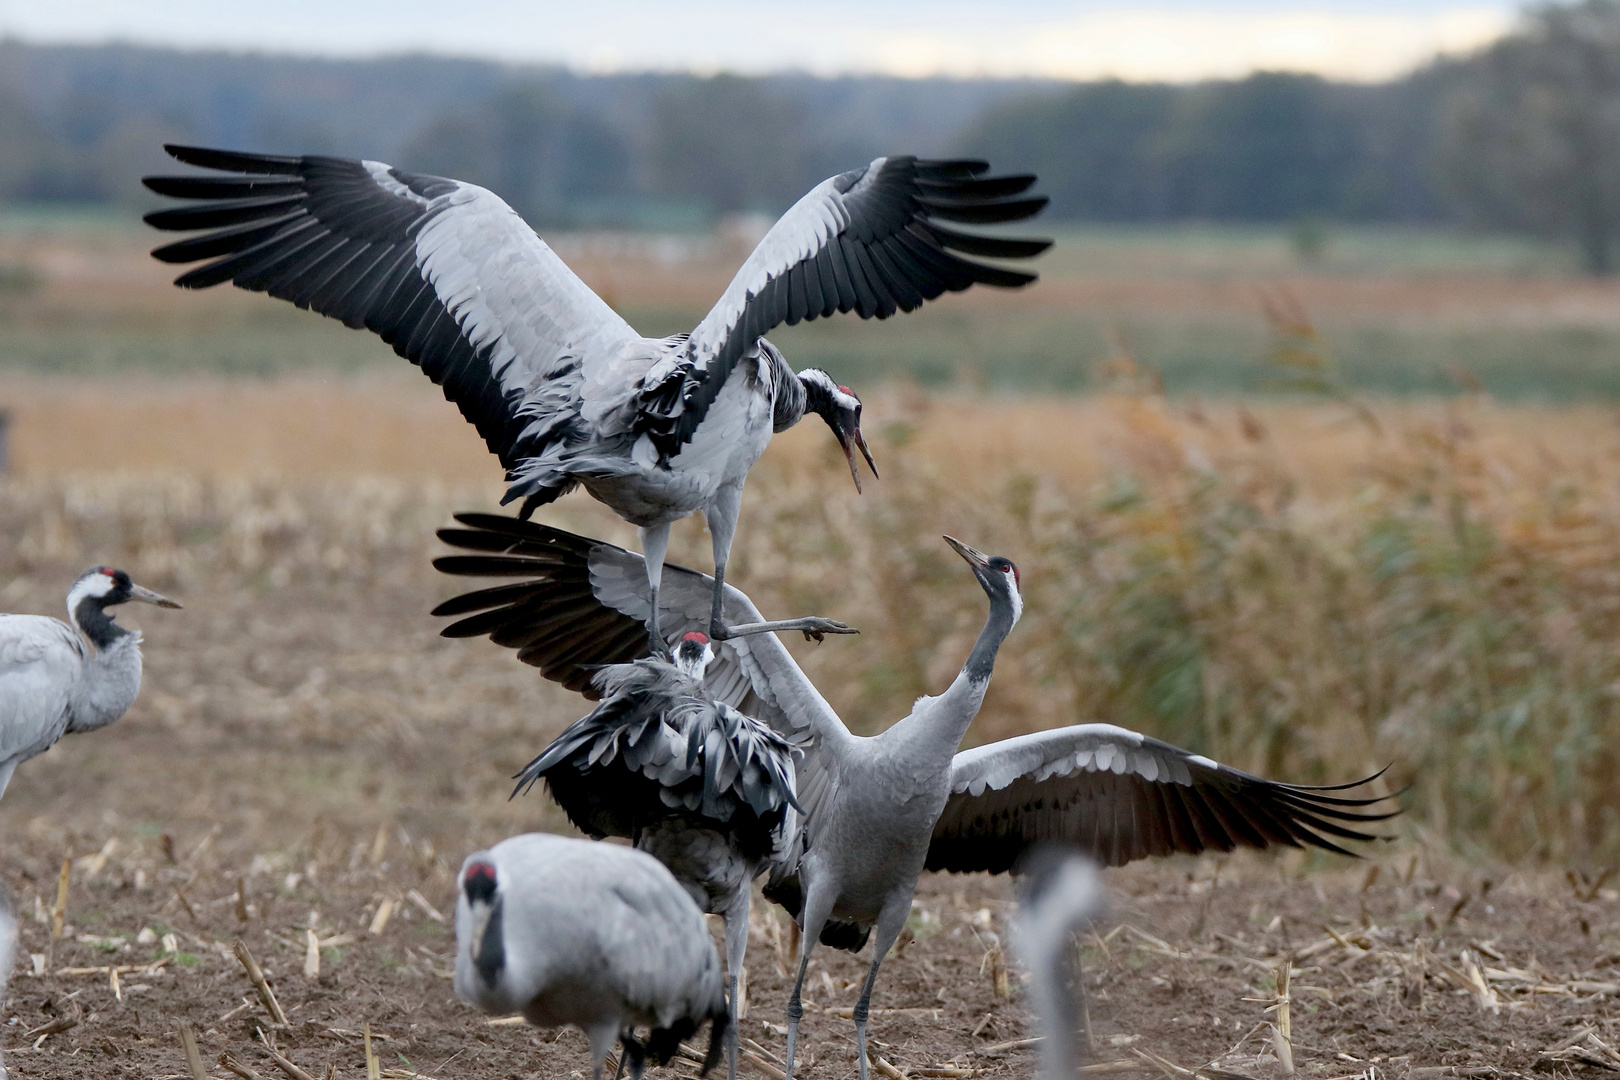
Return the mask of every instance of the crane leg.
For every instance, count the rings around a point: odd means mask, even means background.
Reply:
[[[728,1008],[730,1024],[725,1038],[728,1058],[728,1080],[737,1080],[737,1069],[740,1036],[738,1024],[740,1003],[738,997],[739,980],[747,945],[752,891],[750,879],[743,882],[724,915],[726,944],[726,962],[728,986]]]
[[[599,1024],[585,1031],[589,1044],[591,1057],[593,1064],[593,1080],[602,1080],[603,1066],[608,1055],[619,1035],[617,1025],[611,1021],[605,1024]],[[623,1057],[621,1052],[621,1065]]]
[[[868,1061],[866,1031],[870,999],[881,963],[899,936],[910,913],[912,895],[908,892],[902,901],[891,899],[882,910],[875,928],[875,939],[873,956],[860,998],[853,1010],[858,1050],[859,1080],[868,1080]]]
[[[709,636],[715,642],[760,633],[797,630],[818,642],[827,634],[858,634],[856,629],[836,620],[819,617],[741,624],[727,627],[723,620],[724,580],[731,546],[739,513],[742,489],[740,485],[735,488],[723,489],[705,511],[713,545],[715,587],[713,592]]]
[[[799,961],[796,979],[787,1007],[788,1032],[785,1059],[785,1080],[792,1080],[799,1023],[803,1015],[801,993],[812,951],[819,938],[821,931],[832,912],[834,893],[832,889],[819,889],[813,881],[806,895],[801,913],[802,922]]]
[[[725,573],[740,511],[742,488],[740,484],[734,487],[722,488],[705,511],[705,518],[711,534],[715,585],[713,590],[709,636],[714,641],[724,640],[728,633],[722,618]]]
[[[670,656],[668,644],[663,639],[660,624],[660,593],[661,579],[670,533],[670,524],[664,524],[640,529],[640,536],[650,591],[650,610],[647,622],[650,656],[666,659]]]

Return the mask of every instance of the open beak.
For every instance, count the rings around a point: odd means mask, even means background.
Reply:
[[[143,602],[170,609],[182,609],[182,604],[138,585],[131,585],[130,600]]]
[[[989,563],[989,557],[983,553],[947,535],[942,538],[977,571],[987,568]]]
[[[853,448],[858,447],[873,474],[874,478],[878,478],[878,472],[867,444],[861,431],[857,427],[851,436],[839,439],[847,461],[858,493],[862,493],[862,486],[853,454]]]

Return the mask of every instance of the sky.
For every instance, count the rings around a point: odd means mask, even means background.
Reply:
[[[1266,70],[1310,71],[1336,78],[1375,80],[1401,74],[1439,52],[1468,52],[1511,27],[1517,6],[1500,0],[990,0],[567,0],[276,0],[269,4],[213,0],[0,0],[0,34],[34,42],[101,42],[117,40],[192,48],[218,47],[352,57],[418,51],[526,62],[559,63],[585,71],[670,70],[757,72],[800,70],[826,75],[848,73],[1189,81]]]

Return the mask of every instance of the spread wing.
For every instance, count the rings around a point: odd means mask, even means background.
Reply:
[[[1039,732],[959,752],[953,759],[950,798],[935,828],[926,866],[931,870],[1003,872],[1011,868],[1026,849],[1042,841],[1060,841],[1077,847],[1105,865],[1116,866],[1144,857],[1249,847],[1314,846],[1348,855],[1335,841],[1377,839],[1360,828],[1400,812],[1374,812],[1388,796],[1350,798],[1335,794],[1368,785],[1378,776],[1336,787],[1303,787],[1261,779],[1144,735],[1108,724],[1086,724]]]
[[[13,760],[20,761],[44,752],[62,736],[68,724],[71,693],[81,671],[85,646],[71,628],[57,619],[31,615],[0,615],[0,767]]]
[[[631,327],[585,285],[510,207],[486,189],[450,179],[408,173],[379,162],[319,156],[284,157],[168,145],[167,151],[181,162],[234,175],[146,177],[144,184],[158,194],[195,201],[193,205],[151,213],[144,220],[159,229],[204,232],[154,250],[154,257],[169,263],[204,263],[175,279],[180,287],[200,289],[228,281],[242,288],[262,292],[375,333],[442,387],[509,471],[557,440],[581,434],[579,414],[586,385],[614,386],[615,380],[601,376],[637,337]]]
[[[434,567],[450,575],[524,579],[454,597],[433,609],[436,616],[465,616],[440,632],[447,637],[488,636],[497,644],[516,649],[520,660],[540,668],[543,675],[591,698],[599,696],[589,683],[597,666],[629,662],[646,652],[647,576],[641,555],[532,521],[492,514],[470,513],[455,516],[465,528],[440,530],[439,537],[452,546],[484,554],[440,556]],[[716,643],[716,654],[705,675],[705,690],[713,697],[793,739],[806,733],[821,741],[843,743],[854,738],[774,634],[756,634]],[[667,563],[662,574],[660,628],[672,647],[688,631],[708,631],[714,581],[710,576]],[[723,618],[732,623],[762,622],[762,616],[744,593],[728,584],[723,599]]]
[[[962,291],[975,284],[1017,288],[1035,280],[1035,275],[979,262],[976,258],[1025,259],[1045,251],[1052,241],[995,237],[952,229],[942,221],[981,225],[1023,220],[1037,213],[1049,200],[1023,195],[1037,180],[1033,175],[986,177],[988,163],[968,160],[920,160],[911,156],[877,158],[868,166],[828,178],[805,195],[764,236],[717,303],[691,334],[686,351],[654,366],[646,376],[640,420],[663,455],[671,456],[689,439],[735,366],[774,326],[854,311],[864,318],[886,318],[898,311],[909,312],[948,291]]]

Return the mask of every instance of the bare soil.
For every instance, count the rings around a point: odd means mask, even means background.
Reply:
[[[509,776],[582,707],[488,643],[442,641],[424,611],[447,587],[414,553],[312,580],[228,582],[181,571],[146,582],[187,601],[186,612],[129,612],[147,631],[147,686],[132,713],[104,732],[71,738],[20,770],[0,810],[0,875],[22,918],[22,951],[0,1033],[15,1078],[186,1077],[178,1027],[193,1027],[209,1076],[229,1076],[216,1062],[226,1051],[263,1076],[281,1075],[255,1036],[269,1021],[231,947],[244,940],[269,974],[291,1026],[270,1029],[284,1054],[313,1076],[365,1076],[360,1033],[370,1025],[385,1076],[477,1080],[580,1076],[588,1065],[581,1036],[494,1025],[451,995],[453,873],[465,853],[525,829],[566,827],[540,793],[508,802]],[[1130,867],[1109,875],[1117,906],[1083,950],[1097,1060],[1145,1073],[1206,1067],[1267,1079],[1281,1075],[1268,1022],[1280,959],[1292,951],[1291,1054],[1305,1076],[1462,1075],[1593,1072],[1620,1035],[1620,895],[1603,882],[1470,867],[1410,838],[1374,849],[1363,862],[1311,857],[1209,859]],[[911,942],[885,964],[875,1000],[874,1050],[909,1076],[945,1064],[987,1076],[1032,1076],[1035,1051],[1014,1044],[1031,1030],[1016,969],[1005,1000],[995,995],[995,940],[1005,939],[1011,892],[1005,879],[935,876],[922,882]],[[853,1024],[830,1011],[852,1006],[867,959],[820,950],[810,979],[805,1076],[853,1076]],[[750,950],[747,1036],[769,1055],[783,1051],[785,919],[759,906]],[[6,586],[3,607],[52,612],[77,566],[36,560]],[[73,859],[60,938],[51,933],[62,859]],[[305,977],[310,929],[317,939],[319,974]],[[373,933],[382,904],[392,916]]]

